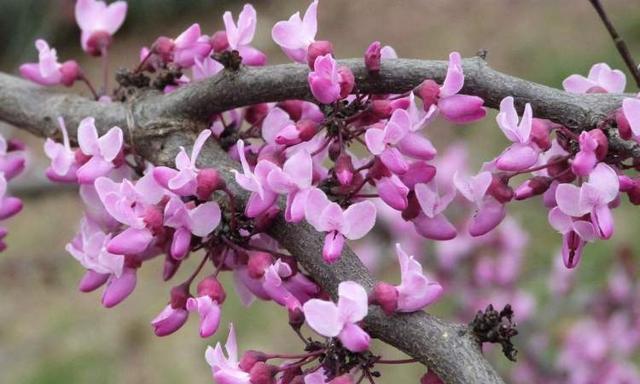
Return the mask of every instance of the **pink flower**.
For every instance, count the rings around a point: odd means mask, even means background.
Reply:
[[[229,47],[233,50],[237,50],[241,56],[244,64],[259,66],[266,64],[266,55],[258,50],[250,46],[255,34],[257,18],[255,8],[249,4],[245,4],[239,15],[237,24],[234,22],[232,14],[228,11],[224,13],[223,18]]]
[[[627,121],[631,131],[631,135],[635,141],[640,142],[640,99],[634,98],[627,98],[623,100],[622,109],[624,117]]]
[[[260,160],[253,171],[252,171],[246,159],[243,140],[238,140],[237,147],[243,170],[243,174],[233,169],[232,171],[235,175],[236,182],[245,190],[252,192],[245,210],[245,214],[251,218],[255,218],[270,208],[276,201],[277,195],[270,187],[267,179],[271,171],[278,167],[271,162],[266,160]]]
[[[159,184],[177,194],[183,196],[191,196],[196,194],[197,188],[197,177],[200,170],[196,166],[197,159],[201,150],[212,133],[210,130],[202,130],[195,141],[191,152],[191,156],[187,155],[186,151],[184,147],[180,147],[180,152],[177,154],[175,162],[177,170],[167,167],[156,167],[153,171],[153,176]]]
[[[455,195],[455,189],[451,189],[440,195],[435,180],[428,183],[421,183],[414,185],[415,195],[421,209],[421,214],[413,220],[415,226],[418,233],[427,238],[437,240],[450,240],[457,236],[457,230],[446,217],[442,213],[454,199]]]
[[[300,17],[300,12],[297,12],[290,17],[288,21],[280,21],[276,23],[272,29],[272,38],[282,49],[287,56],[292,60],[301,63],[307,63],[308,46],[314,42],[317,31],[317,12],[318,0],[314,0],[309,6],[305,13],[303,18]]]
[[[568,268],[573,268],[578,265],[582,255],[583,249],[587,242],[593,242],[597,237],[594,226],[588,221],[579,219],[575,219],[564,213],[558,206],[550,210],[548,217],[549,222],[553,228],[563,235],[562,254],[564,264]]]
[[[587,78],[576,74],[571,75],[562,82],[564,89],[568,92],[581,94],[588,93],[623,93],[626,83],[626,78],[623,72],[619,70],[613,70],[605,63],[600,63],[592,66],[590,70]]]
[[[510,171],[518,171],[523,170],[532,166],[537,162],[539,155],[539,150],[531,140],[532,124],[532,112],[531,105],[527,103],[521,120],[518,124],[518,116],[514,106],[514,98],[510,96],[502,100],[500,106],[500,113],[496,116],[497,123],[507,138],[514,143],[509,147],[497,158],[496,167],[501,170]]]
[[[427,80],[420,86],[419,91],[424,103],[424,108],[432,114],[436,108],[447,120],[460,124],[472,122],[482,119],[486,115],[486,111],[483,106],[484,102],[480,97],[459,94],[464,84],[464,76],[462,66],[461,57],[458,52],[452,52],[449,56],[449,63],[447,73],[442,86],[438,86],[433,80]]]
[[[132,293],[136,286],[137,281],[136,270],[137,269],[125,267],[121,275],[119,276],[111,275],[107,283],[107,287],[106,287],[102,297],[102,303],[105,307],[110,308],[120,303]]]
[[[397,311],[402,312],[412,312],[420,310],[434,302],[439,298],[442,292],[442,287],[439,283],[429,280],[423,273],[422,267],[419,262],[415,260],[413,256],[408,256],[401,247],[399,243],[395,245],[401,272],[401,284],[395,287],[398,293],[397,304]]]
[[[571,166],[571,168],[574,174],[578,176],[588,176],[596,165],[597,161],[596,150],[598,146],[598,141],[591,135],[587,131],[583,131],[579,137],[580,151],[576,154]]]
[[[306,320],[310,327],[320,334],[327,337],[337,337],[347,349],[353,352],[363,352],[369,348],[370,337],[357,323],[365,317],[368,311],[368,300],[367,293],[363,287],[357,283],[352,281],[341,282],[338,288],[338,300],[337,304],[330,301],[325,301],[313,298],[303,305],[303,310]]]
[[[386,204],[395,209],[401,211],[408,207],[408,199],[409,189],[396,174],[387,177],[383,177],[376,181],[376,186],[379,196]]]
[[[63,120],[60,116],[59,121],[59,125],[63,136],[63,140],[62,144],[56,142],[49,138],[45,141],[44,148],[45,153],[51,160],[51,165],[47,168],[46,173],[47,176],[50,180],[60,182],[77,182],[76,172],[79,166],[77,163],[75,155],[75,151],[71,149],[68,133]]]
[[[589,213],[591,222],[596,230],[598,236],[604,239],[608,239],[612,236],[614,229],[614,223],[609,204],[615,200],[619,193],[619,180],[615,171],[608,165],[600,162],[594,169],[589,176],[589,181],[585,183],[580,187],[570,184],[559,184],[556,190],[556,199],[559,209],[567,215],[577,219]]]
[[[183,308],[173,308],[171,304],[168,304],[151,322],[154,329],[154,333],[159,337],[166,336],[175,332],[184,325],[188,318],[188,312]]]
[[[80,77],[80,69],[76,61],[72,60],[67,61],[62,64],[58,62],[57,54],[55,49],[49,47],[46,41],[39,39],[34,43],[39,53],[39,63],[27,63],[20,66],[20,74],[24,77],[38,84],[48,86],[61,84],[66,86],[70,86]]]
[[[229,336],[225,345],[227,356],[225,356],[220,343],[217,343],[215,348],[208,347],[205,354],[206,362],[212,367],[213,377],[216,382],[223,384],[250,384],[250,374],[240,369],[239,364],[236,337],[233,324],[230,324]]]
[[[78,141],[80,149],[84,155],[90,157],[76,172],[78,182],[82,184],[88,184],[92,183],[99,177],[106,175],[117,166],[113,163],[121,152],[123,145],[123,131],[118,127],[113,127],[103,136],[99,138],[95,123],[94,117],[87,117],[80,122],[78,129]]]
[[[99,56],[110,46],[113,34],[120,28],[124,21],[127,11],[127,3],[124,1],[117,1],[107,6],[104,1],[90,0],[77,0],[75,7],[75,18],[81,30],[81,42],[83,50],[92,55]]]
[[[203,60],[207,58],[212,49],[209,40],[208,36],[201,34],[201,30],[199,24],[195,23],[182,33],[174,40],[173,53],[173,62],[183,68],[191,68],[197,60]]]
[[[464,177],[457,173],[454,176],[454,183],[456,187],[465,198],[476,205],[477,209],[470,222],[468,230],[470,235],[475,237],[483,235],[494,229],[503,220],[506,215],[506,211],[504,205],[500,203],[492,197],[487,194],[488,190],[493,178],[490,172],[484,171],[475,176],[469,177]]]
[[[396,109],[382,130],[375,127],[370,127],[365,134],[365,139],[367,147],[372,154],[379,156],[381,160],[389,170],[397,174],[402,174],[406,172],[409,166],[398,148],[401,142],[409,132],[411,125],[409,114],[403,109]]]
[[[280,305],[287,308],[290,311],[301,308],[301,304],[297,297],[286,287],[283,280],[292,276],[292,271],[289,265],[279,259],[274,263],[266,268],[262,285],[263,289],[271,299]]]
[[[290,222],[300,222],[304,217],[307,197],[312,188],[313,172],[313,164],[312,159],[309,153],[306,149],[302,149],[291,156],[284,164],[282,168],[274,167],[267,178],[270,189],[278,193],[287,195],[287,205],[285,213],[285,219]]]
[[[217,74],[224,69],[224,66],[219,62],[215,60],[210,57],[206,57],[202,60],[197,57],[194,60],[194,65],[192,69],[192,76],[195,81],[200,80],[211,77]]]
[[[194,235],[203,238],[210,234],[218,225],[221,219],[221,210],[217,203],[213,201],[203,203],[194,207],[188,206],[193,204],[185,204],[179,197],[175,196],[170,199],[165,208],[164,215],[164,225],[175,229],[171,246],[170,251],[171,256],[177,260],[181,260],[188,254],[191,244],[191,236]]]
[[[282,145],[287,144],[288,140],[298,135],[298,131],[294,122],[291,118],[289,114],[280,108],[274,106],[265,117],[262,123],[262,136],[267,144],[276,145]]]
[[[329,201],[324,192],[319,189],[315,188],[308,193],[305,214],[306,220],[317,230],[323,232],[327,232],[325,239],[323,250],[323,257],[326,262],[330,263],[334,262],[340,257],[344,243],[344,239],[356,240],[365,236],[374,227],[376,216],[376,208],[369,200],[356,203],[350,206],[344,211],[337,203]]]
[[[325,368],[320,368],[320,369],[313,372],[305,375],[304,378],[304,384],[326,384],[328,383],[324,369]]]
[[[192,298],[187,299],[186,307],[188,311],[193,312],[197,311],[200,317],[200,336],[203,338],[207,338],[215,334],[219,326],[221,312],[220,307],[218,302],[213,300],[209,295],[204,295],[196,298],[190,297]]]
[[[124,256],[109,252],[106,247],[111,238],[111,234],[105,233],[98,225],[88,218],[81,219],[81,227],[80,231],[72,241],[66,245],[65,249],[85,268],[99,274],[121,276],[124,265]]]
[[[308,80],[312,94],[320,103],[326,104],[330,104],[338,100],[341,96],[340,81],[341,80],[338,71],[337,63],[330,54],[318,56],[314,62],[313,71],[310,72],[308,76]]]

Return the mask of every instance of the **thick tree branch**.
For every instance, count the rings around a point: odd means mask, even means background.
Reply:
[[[64,117],[71,136],[75,136],[77,125],[82,118],[92,116],[96,118],[98,128],[103,132],[115,125],[122,127],[129,143],[140,154],[155,164],[172,165],[180,146],[190,147],[198,131],[207,128],[206,121],[210,115],[234,108],[261,102],[269,102],[295,98],[308,100],[310,96],[306,80],[308,69],[301,65],[280,65],[263,68],[244,68],[236,72],[225,72],[217,77],[187,86],[169,95],[146,94],[127,104],[94,102],[82,97],[41,88],[9,75],[0,74],[0,119],[42,137],[59,136],[56,117]],[[375,306],[365,320],[368,330],[375,336],[414,357],[432,369],[447,383],[503,383],[481,353],[477,341],[466,326],[449,323],[424,313],[387,317]],[[468,59],[463,62],[466,79],[464,93],[482,96],[489,107],[497,107],[504,96],[514,96],[519,107],[530,101],[536,116],[550,119],[576,130],[592,129],[620,106],[623,95],[574,95],[493,71],[482,59]],[[307,225],[286,223],[280,218],[271,229],[271,234],[296,257],[308,272],[334,297],[340,281],[356,280],[368,288],[372,287],[373,279],[354,253],[346,246],[339,262],[328,266],[321,258],[323,236]],[[380,74],[372,77],[368,74],[361,60],[341,61],[354,71],[359,92],[398,93],[409,91],[427,77],[441,82],[446,72],[446,63],[441,61],[403,60],[384,61]],[[202,166],[216,167],[242,200],[246,201],[247,194],[235,186],[230,170],[238,166],[223,150],[210,142],[202,151],[199,160]],[[640,158],[640,151],[636,146],[618,140],[619,144]]]

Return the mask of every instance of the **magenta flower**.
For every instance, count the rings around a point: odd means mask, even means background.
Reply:
[[[609,205],[612,202],[616,199],[619,193],[619,180],[616,172],[608,165],[600,162],[594,169],[589,176],[589,180],[580,187],[570,184],[559,184],[556,190],[556,199],[559,209],[566,215],[576,218],[580,218],[586,214],[590,214],[590,219],[598,235],[604,239],[608,239],[612,236],[614,229],[614,220]]]
[[[208,347],[205,354],[206,361],[212,368],[213,377],[218,383],[231,384],[250,384],[250,374],[239,368],[237,342],[233,324],[230,324],[229,334],[225,346],[227,357],[223,352],[221,344],[218,342],[215,348]]]
[[[202,60],[207,59],[211,50],[211,45],[209,42],[209,37],[201,34],[201,30],[199,24],[195,23],[173,40],[173,62],[183,68],[189,68],[193,66],[197,60]]]
[[[18,175],[24,170],[26,163],[25,150],[23,144],[19,141],[14,139],[8,141],[0,134],[0,172],[4,173],[4,178],[9,181]]]
[[[259,161],[254,170],[251,170],[245,155],[244,142],[240,139],[237,144],[237,148],[243,170],[243,174],[233,169],[232,171],[235,175],[236,182],[245,190],[252,192],[245,209],[245,213],[249,218],[254,218],[269,209],[276,201],[277,195],[270,187],[267,179],[269,175],[277,166],[272,162],[265,160]]]
[[[190,249],[192,235],[203,238],[210,234],[218,225],[221,219],[221,210],[217,203],[213,201],[203,203],[194,207],[189,207],[194,204],[185,204],[179,197],[175,196],[170,199],[165,208],[164,215],[164,225],[175,229],[171,246],[170,251],[171,256],[177,260],[183,259],[188,253]]]
[[[50,180],[60,182],[77,182],[76,172],[79,166],[77,163],[75,155],[75,151],[71,149],[69,138],[63,119],[59,117],[59,124],[63,139],[63,143],[57,143],[49,138],[45,141],[44,148],[44,152],[51,160],[51,165],[47,168],[46,173],[47,176]]]
[[[175,308],[169,303],[151,322],[152,327],[153,326],[155,335],[160,337],[169,335],[181,328],[187,321],[189,312],[183,308]]]
[[[387,177],[383,177],[376,181],[376,186],[379,196],[386,204],[395,209],[401,211],[408,207],[408,199],[409,189],[401,180],[397,175],[392,175]]]
[[[255,34],[257,18],[255,8],[249,4],[245,4],[239,15],[237,25],[234,21],[230,11],[224,12],[223,19],[226,31],[226,35],[228,43],[230,49],[238,51],[243,60],[244,64],[249,65],[260,66],[266,64],[266,55],[253,47],[250,44],[253,39]]]
[[[180,147],[180,151],[176,156],[175,162],[177,170],[167,167],[162,166],[154,168],[153,172],[153,176],[158,183],[169,190],[181,196],[189,196],[196,195],[197,187],[197,178],[199,170],[196,165],[197,159],[201,150],[212,133],[210,130],[202,130],[195,141],[191,152],[191,156],[187,155],[186,151],[184,147]]]
[[[464,76],[462,66],[461,55],[457,52],[452,52],[449,56],[449,61],[447,73],[442,86],[438,86],[433,80],[426,80],[420,87],[419,91],[424,103],[424,109],[432,113],[435,108],[449,121],[460,124],[473,122],[481,119],[485,117],[486,111],[483,106],[484,102],[480,97],[467,95],[459,94],[464,84]]]
[[[502,100],[500,106],[500,112],[496,118],[497,123],[507,138],[514,143],[509,147],[497,158],[496,167],[501,170],[510,171],[518,171],[523,170],[532,166],[538,161],[539,154],[539,150],[531,140],[532,124],[532,112],[531,105],[527,103],[521,120],[518,123],[518,116],[514,106],[514,99],[510,95]]]
[[[49,47],[46,41],[39,39],[34,43],[39,53],[39,62],[22,64],[19,69],[22,76],[38,84],[48,86],[61,84],[66,86],[70,86],[80,77],[80,69],[76,61],[72,60],[67,61],[62,64],[58,62],[57,54],[55,49]]]
[[[327,232],[325,239],[323,250],[323,258],[328,264],[337,261],[341,254],[345,239],[356,240],[362,238],[373,228],[376,218],[376,209],[374,204],[367,200],[353,204],[343,211],[341,207],[336,203],[330,201],[320,189],[314,188],[308,193],[305,214],[306,220],[317,230],[323,232]]]
[[[89,160],[79,167],[76,173],[78,182],[82,184],[88,184],[92,183],[99,177],[106,175],[117,166],[113,163],[121,152],[123,145],[123,131],[118,127],[113,127],[103,136],[99,138],[95,123],[94,117],[87,117],[80,122],[78,129],[78,141],[80,149],[84,155],[88,156]]]
[[[598,146],[598,140],[586,131],[583,131],[579,137],[580,150],[575,156],[572,162],[571,166],[572,172],[578,176],[588,176],[596,165],[597,161],[596,150]]]
[[[411,125],[410,115],[404,109],[396,109],[393,113],[383,129],[379,129],[374,126],[366,130],[365,137],[367,147],[372,154],[379,156],[381,161],[394,173],[401,175],[407,171],[409,166],[399,149],[400,143],[409,132]]]
[[[217,74],[223,70],[224,66],[219,62],[215,60],[210,57],[206,57],[201,60],[197,56],[194,60],[194,65],[192,69],[192,76],[195,81],[200,80],[208,78],[213,76]]]
[[[106,247],[111,238],[111,234],[106,233],[92,220],[85,217],[81,221],[81,227],[80,231],[72,241],[66,245],[65,249],[86,269],[102,275],[114,275],[118,277],[122,275],[124,264],[124,256],[109,252]]]
[[[280,108],[274,106],[265,117],[262,123],[262,128],[261,132],[263,138],[267,144],[276,145],[284,145],[291,139],[298,135],[298,131],[294,122],[291,118],[289,114]]]
[[[7,181],[3,174],[0,171],[0,220],[4,220],[13,216],[21,211],[23,207],[22,201],[18,198],[6,195],[7,193]]]
[[[322,56],[318,56],[314,62],[313,71],[310,72],[308,76],[308,80],[312,94],[320,103],[326,104],[330,104],[338,100],[341,96],[340,77],[338,70],[337,63],[330,54],[327,54]]]
[[[200,317],[200,336],[203,338],[207,338],[215,334],[219,326],[221,313],[219,302],[213,300],[208,294],[194,298],[192,297],[187,299],[186,306],[187,310],[191,312],[195,312],[197,311]]]
[[[596,230],[592,224],[588,221],[579,219],[575,219],[564,213],[559,206],[551,209],[548,216],[548,220],[552,227],[563,235],[562,254],[564,264],[568,268],[573,268],[578,265],[582,255],[583,249],[587,242],[593,242],[597,237]]]
[[[571,75],[564,80],[562,84],[564,88],[567,92],[582,94],[587,93],[623,93],[626,83],[626,78],[623,72],[619,70],[613,70],[605,63],[600,63],[592,66],[590,70],[587,79],[583,76],[575,74]]]
[[[119,184],[106,177],[98,178],[95,183],[96,190],[107,212],[115,219],[128,227],[122,232],[115,236],[107,245],[107,250],[115,254],[136,255],[144,251],[153,240],[154,232],[158,224],[148,219],[157,215],[155,205],[165,196],[165,192],[155,181],[150,170],[148,173],[134,184],[126,179]]]
[[[416,197],[421,209],[421,214],[413,220],[415,226],[418,233],[427,238],[437,240],[450,240],[457,236],[457,230],[442,212],[445,210],[455,197],[455,189],[451,188],[443,194],[439,193],[435,180],[428,183],[422,183],[416,184],[414,188]]]
[[[640,142],[640,99],[634,98],[627,98],[623,100],[622,108],[623,114],[627,121],[631,131],[631,135],[635,141]]]
[[[102,303],[105,307],[110,308],[120,303],[132,293],[136,286],[137,282],[136,269],[125,267],[120,276],[111,275],[108,281],[102,297]]]
[[[282,49],[287,56],[292,60],[301,63],[307,63],[308,46],[314,42],[317,31],[317,12],[318,0],[314,0],[308,7],[302,19],[299,11],[294,14],[286,21],[280,21],[276,23],[272,29],[272,38]]]
[[[100,56],[110,46],[113,36],[123,23],[127,12],[127,3],[124,1],[117,1],[107,6],[104,1],[92,0],[77,0],[75,7],[75,18],[81,30],[81,44],[84,51],[95,56]]]
[[[402,312],[412,312],[420,310],[436,301],[441,295],[443,288],[439,283],[429,280],[423,273],[422,267],[419,262],[415,260],[413,256],[408,256],[401,247],[399,243],[395,245],[401,272],[401,283],[395,287],[398,293],[397,302],[397,311]]]
[[[279,259],[277,261],[265,269],[262,286],[265,292],[273,301],[286,308],[290,311],[301,308],[301,304],[297,297],[286,287],[284,280],[292,276],[292,271],[290,266]]]
[[[353,352],[362,352],[368,349],[370,341],[370,337],[357,323],[365,317],[368,311],[368,300],[367,293],[363,287],[357,283],[352,281],[341,282],[338,288],[338,300],[337,304],[330,301],[312,299],[303,305],[303,310],[306,320],[310,327],[320,334],[327,337],[337,337],[347,349]]]
[[[496,200],[487,193],[493,177],[489,171],[483,171],[477,175],[470,177],[464,177],[457,173],[454,176],[454,183],[456,187],[465,198],[476,205],[477,209],[469,224],[469,234],[474,237],[483,235],[494,229],[506,217],[506,210],[503,204]]]
[[[282,168],[275,167],[268,175],[267,179],[270,189],[277,193],[287,195],[287,204],[285,214],[285,219],[289,222],[298,222],[304,219],[307,196],[312,189],[313,173],[313,161],[308,151],[304,149],[298,151],[286,160]]]

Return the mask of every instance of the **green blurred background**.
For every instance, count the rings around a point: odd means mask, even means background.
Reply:
[[[64,250],[64,245],[72,238],[83,210],[75,194],[53,190],[25,199],[24,212],[9,221],[8,250],[0,255],[0,383],[56,384],[61,383],[211,383],[209,368],[203,357],[206,346],[226,337],[226,326],[211,340],[199,340],[195,316],[180,332],[165,338],[155,338],[148,323],[165,305],[170,285],[160,282],[161,260],[144,264],[135,293],[116,309],[102,309],[99,293],[81,294],[75,288],[84,271]],[[359,57],[371,41],[378,40],[393,46],[401,57],[443,59],[454,49],[469,57],[482,48],[488,50],[488,63],[498,70],[556,87],[571,73],[585,74],[593,63],[607,61],[613,68],[624,68],[610,40],[587,0],[396,0],[320,0],[318,38],[334,41],[337,57]],[[61,59],[77,58],[94,79],[98,80],[99,60],[82,55],[79,45],[79,32],[73,20],[73,0],[1,0],[0,5],[0,64],[3,71],[16,74],[19,63],[36,60],[34,38],[46,38],[57,50]],[[221,17],[226,8],[237,14],[243,2],[212,0],[131,0],[126,24],[117,35],[112,49],[114,67],[135,65],[140,46],[149,44],[159,35],[175,36],[193,22],[199,22],[207,35],[223,27]],[[240,348],[295,352],[299,346],[286,326],[286,315],[269,303],[258,302],[248,310],[241,308],[232,292],[224,307],[222,325],[232,321],[237,324]],[[560,244],[560,239],[546,223],[546,214],[537,201],[516,204],[514,215],[532,236],[522,285],[544,293],[552,258]],[[440,146],[459,137],[469,142],[475,165],[498,154],[506,143],[493,121],[493,114],[480,124],[455,128],[440,121],[430,128],[429,133]],[[581,284],[596,284],[602,280],[602,270],[615,246],[637,239],[637,210],[616,209],[617,225],[615,239],[588,247],[578,272]],[[271,64],[287,60],[270,38],[270,28],[276,21],[288,18],[296,9],[305,10],[307,1],[256,1],[259,28],[253,44],[267,53]],[[640,59],[640,2],[636,0],[604,0],[604,4],[636,57]],[[387,370],[379,383],[416,382],[420,367]],[[22,178],[33,178],[47,165],[40,152],[41,140],[29,139],[33,172]],[[436,305],[433,312],[447,317],[447,303]],[[630,82],[627,91],[638,91]],[[426,266],[433,257],[427,254]]]

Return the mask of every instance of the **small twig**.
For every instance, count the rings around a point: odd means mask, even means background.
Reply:
[[[625,42],[618,33],[608,16],[602,5],[600,0],[589,0],[601,19],[609,33],[617,49],[635,81],[638,87],[640,87],[640,71],[629,50]]]

